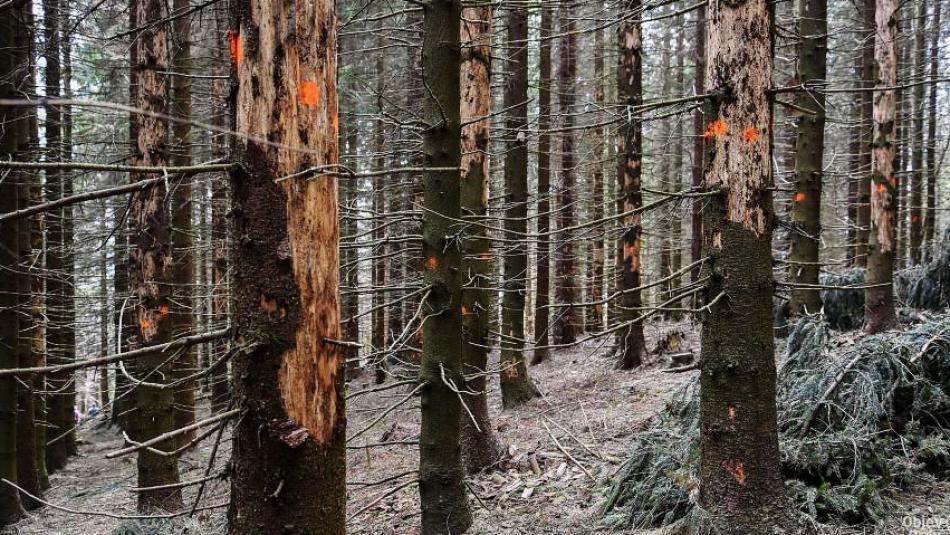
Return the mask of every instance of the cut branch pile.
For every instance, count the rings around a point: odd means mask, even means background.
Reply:
[[[888,493],[922,479],[950,476],[950,315],[922,315],[922,321],[903,330],[862,337],[835,333],[816,320],[800,320],[789,336],[787,351],[778,373],[779,427],[783,469],[789,495],[801,509],[820,521],[855,523],[880,519]],[[672,402],[667,413],[634,440],[632,455],[618,476],[605,505],[605,522],[615,526],[657,527],[670,524],[691,511],[699,488],[695,473],[698,457],[698,387],[695,380]]]

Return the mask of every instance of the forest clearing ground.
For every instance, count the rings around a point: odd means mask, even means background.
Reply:
[[[468,478],[475,523],[469,533],[480,535],[570,535],[611,532],[599,526],[599,512],[611,478],[627,458],[631,441],[696,372],[668,374],[669,358],[650,354],[644,367],[632,372],[618,372],[608,355],[614,338],[553,352],[550,360],[529,369],[543,396],[519,408],[502,411],[497,381],[490,382],[489,403],[497,436],[507,454],[497,470]],[[418,461],[417,447],[403,444],[418,439],[418,398],[412,398],[352,443],[348,459],[350,533],[362,535],[417,535],[420,509],[414,476]],[[53,486],[45,496],[50,503],[78,510],[134,515],[135,456],[109,460],[104,455],[124,445],[116,430],[88,424],[81,433],[81,455],[50,479]],[[72,514],[44,506],[7,532],[26,535],[151,535],[180,534],[207,535],[224,533],[225,508],[199,511],[193,520],[176,520],[173,528],[158,524],[155,531],[118,530],[135,523],[99,516]],[[888,533],[898,535],[914,533],[901,524],[912,519],[950,519],[950,482],[926,483],[894,498],[893,512],[878,529],[844,528],[822,530],[829,534]],[[407,395],[407,386],[354,397],[348,405],[350,435],[357,432]],[[650,350],[673,329],[686,334],[684,341],[670,352],[691,351],[698,357],[698,324],[651,323],[645,330]],[[181,461],[182,481],[204,476],[214,436]],[[216,480],[206,486],[201,504],[205,506],[227,500],[228,481]],[[230,455],[229,433],[224,433],[213,474],[223,470]],[[370,370],[351,382],[350,393],[374,387]],[[193,504],[196,487],[189,487],[184,494],[186,504]],[[404,443],[365,449],[358,446],[383,442]],[[949,533],[947,526],[933,533]]]

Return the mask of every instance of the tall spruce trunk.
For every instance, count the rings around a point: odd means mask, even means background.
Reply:
[[[503,286],[500,384],[503,406],[510,409],[535,397],[538,393],[528,374],[524,356],[524,318],[527,288],[528,260],[527,245],[523,238],[527,232],[528,176],[528,135],[527,112],[528,90],[528,8],[519,7],[509,10],[507,28],[510,58],[505,85],[503,109],[508,110],[505,139],[505,162],[504,171],[506,214],[505,222],[506,238],[516,243],[507,248],[503,260]]]
[[[538,236],[536,256],[536,280],[534,326],[534,338],[535,344],[531,364],[539,364],[549,357],[550,302],[550,257],[551,251],[549,234],[551,218],[550,214],[551,138],[549,131],[551,123],[551,92],[552,62],[553,8],[547,4],[542,4],[541,11],[539,74],[539,95],[537,183],[537,232]]]
[[[819,248],[821,240],[821,197],[822,193],[825,113],[825,97],[823,92],[802,91],[798,95],[798,105],[815,113],[802,113],[798,116],[794,175],[795,192],[793,197],[791,243],[788,280],[798,285],[817,285],[820,266],[819,257]],[[822,84],[826,81],[827,33],[827,0],[800,0],[799,5],[798,32],[799,36],[797,68],[799,82],[806,84]],[[799,286],[792,286],[789,313],[794,316],[818,313],[821,309],[821,295],[818,289]]]
[[[467,473],[474,474],[491,466],[499,460],[501,451],[491,425],[486,393],[489,343],[490,292],[492,265],[487,234],[483,225],[486,221],[489,195],[489,116],[491,112],[490,59],[492,7],[473,7],[464,9],[461,27],[460,118],[465,125],[461,128],[461,145],[460,200],[463,219],[475,223],[466,229],[462,244],[464,283],[461,300],[463,338],[462,357],[465,391],[463,399],[468,411],[462,414],[462,432],[463,456]]]
[[[576,224],[577,200],[577,165],[575,159],[575,137],[574,128],[576,121],[577,35],[573,1],[566,1],[560,5],[560,61],[558,70],[559,114],[561,119],[560,182],[557,189],[557,230],[555,246],[555,293],[557,306],[552,326],[555,344],[571,344],[577,341],[582,319],[577,305],[579,288],[577,246],[570,228]]]
[[[384,306],[386,297],[386,254],[387,248],[385,243],[386,231],[384,215],[386,203],[386,195],[385,184],[381,178],[375,178],[372,184],[372,201],[373,213],[377,219],[373,221],[374,228],[372,234],[373,247],[371,252],[375,257],[371,263],[373,292],[372,303],[373,308],[371,325],[372,345],[375,355],[375,383],[380,384],[385,382],[388,373],[387,368],[388,353],[386,332],[388,307]],[[374,168],[378,173],[386,168],[385,151],[385,123],[381,112],[374,121],[373,132]],[[375,62],[376,95],[384,94],[384,64],[383,55],[379,54]]]
[[[770,4],[765,0],[712,0],[707,7],[711,23],[706,58],[706,74],[710,89],[716,95],[707,106],[705,189],[720,192],[709,199],[704,209],[704,256],[711,258],[702,274],[710,279],[705,288],[706,315],[702,327],[702,372],[700,380],[700,481],[699,504],[709,517],[698,520],[695,531],[737,535],[754,534],[805,533],[794,521],[785,494],[779,462],[776,405],[776,377],[773,330],[772,299],[774,288],[771,246],[774,221],[771,161],[772,133],[771,104],[768,92],[772,82]]]
[[[226,173],[211,178],[211,240],[212,244],[211,289],[211,322],[216,330],[228,325],[228,279],[229,257],[228,232],[229,182]],[[230,398],[230,378],[228,362],[215,363],[225,357],[229,349],[229,340],[222,338],[211,343],[209,366],[213,366],[209,376],[211,396],[210,404],[212,412],[219,413],[227,408]],[[228,120],[228,84],[223,78],[216,78],[212,83],[212,123],[221,128],[225,127]],[[214,53],[215,62],[212,72],[219,76],[226,76],[228,71],[227,43],[223,42],[227,25],[226,13],[215,14],[215,27],[221,40],[215,44]],[[224,136],[214,136],[212,143],[212,155],[217,158],[227,158],[228,144]]]
[[[893,287],[894,264],[896,251],[897,181],[895,176],[896,106],[897,91],[893,88],[897,83],[897,0],[876,0],[875,19],[875,47],[876,77],[873,105],[873,124],[871,185],[871,222],[868,246],[868,286],[865,291],[865,330],[870,333],[877,333],[897,325]]]
[[[924,234],[923,238],[926,260],[931,260],[934,256],[936,249],[935,232],[938,215],[936,208],[937,199],[936,192],[936,187],[940,174],[937,164],[937,100],[940,60],[940,42],[942,0],[934,0],[931,18],[931,28],[929,48],[929,76],[930,82],[928,97],[928,129],[926,153],[927,176],[926,193],[926,210],[924,216]]]
[[[605,255],[605,226],[601,224],[593,224],[590,228],[589,252],[587,264],[587,300],[594,303],[586,308],[585,329],[589,332],[601,332],[605,327],[604,305],[600,302],[603,298]],[[600,221],[604,216],[604,172],[607,157],[605,129],[602,125],[597,125],[591,130],[592,144],[592,151],[594,159],[590,185],[589,216],[592,221]],[[598,109],[604,109],[605,99],[605,28],[594,29],[593,71],[594,81],[593,98]]]
[[[46,310],[48,319],[47,338],[47,360],[50,365],[64,364],[66,356],[66,329],[64,315],[64,284],[63,280],[64,260],[63,219],[66,212],[61,209],[47,214],[47,289]],[[65,437],[72,425],[72,404],[68,403],[64,393],[67,389],[69,374],[57,373],[49,375],[46,418],[48,423],[46,457],[48,469],[53,472],[64,467],[68,456]],[[44,26],[45,93],[48,98],[59,98],[61,94],[60,27],[59,17],[61,8],[59,0],[43,0]],[[45,127],[46,161],[57,162],[62,160],[62,116],[60,107],[46,107]],[[63,197],[64,172],[50,168],[45,175],[46,201],[55,201]],[[63,416],[68,409],[70,419],[64,420]]]
[[[858,168],[859,173],[856,202],[856,232],[854,250],[854,265],[858,267],[867,267],[869,253],[868,246],[870,233],[871,203],[871,167],[873,139],[873,93],[869,91],[862,91],[860,113],[859,117],[862,143]],[[875,82],[874,42],[875,26],[875,0],[861,0],[858,5],[865,37],[861,58],[861,87],[866,89],[874,86]]]
[[[62,214],[63,272],[62,270],[63,294],[62,323],[63,327],[63,362],[74,362],[76,358],[76,303],[75,254],[74,239],[75,231],[74,206],[70,205],[63,208]],[[59,23],[61,27],[62,77],[63,97],[68,100],[73,98],[72,81],[72,35],[71,0],[61,0]],[[76,435],[77,426],[74,420],[74,409],[77,401],[76,396],[77,375],[70,371],[65,377],[64,399],[59,416],[65,430],[62,438],[68,456],[74,456],[78,454]],[[73,124],[72,106],[67,104],[62,106],[62,158],[66,163],[73,160],[73,144],[72,140]],[[74,177],[70,174],[62,183],[64,198],[74,195]]]
[[[17,286],[17,313],[19,324],[17,340],[17,360],[20,367],[30,367],[35,365],[36,357],[34,344],[39,318],[33,314],[32,290],[34,285],[32,270],[32,223],[30,219],[17,220],[19,264],[16,274]],[[17,484],[35,496],[41,496],[43,488],[37,463],[36,421],[36,375],[19,375],[17,390],[17,462]],[[15,80],[21,96],[35,87],[35,33],[32,1],[27,0],[10,14],[18,23],[15,33],[16,47],[14,51],[17,68]],[[35,108],[22,108],[17,115],[16,128],[18,139],[16,159],[22,161],[35,161],[37,157],[38,127]],[[23,209],[30,205],[32,196],[40,186],[39,172],[25,170],[18,173],[11,173],[7,179],[16,182],[18,208]],[[41,506],[40,502],[22,495],[20,500],[26,509],[35,509]]]
[[[194,261],[195,263],[192,214],[192,179],[190,175],[182,178],[175,187],[172,200],[172,230],[174,299],[172,312],[174,336],[186,336],[195,333],[195,301],[192,295],[195,284]],[[187,166],[192,164],[192,137],[190,120],[192,115],[191,92],[191,18],[183,15],[172,22],[171,57],[172,70],[177,74],[171,76],[171,115],[184,120],[175,121],[172,127],[172,150],[170,160],[173,166]],[[175,378],[184,381],[175,388],[174,398],[175,402],[174,426],[180,429],[195,422],[196,380],[187,378],[197,371],[196,347],[190,346],[182,349],[180,355],[173,364]],[[190,6],[190,0],[173,0],[174,11],[186,11]],[[194,438],[195,431],[183,433],[177,439],[180,445],[186,444]]]
[[[0,224],[0,312],[0,370],[20,367],[19,332],[21,328],[18,307],[19,279],[16,275],[20,258],[20,225],[28,223],[23,219],[8,221]],[[16,376],[0,377],[0,478],[14,482],[18,481],[17,451],[18,416],[18,391],[20,387]],[[24,6],[9,7],[0,18],[0,99],[18,99],[21,88],[17,82],[17,71],[22,68],[17,34],[24,24]],[[0,129],[0,159],[9,160],[16,158],[21,142],[18,122],[23,120],[20,110],[14,107],[0,107],[0,122],[5,128]],[[20,519],[24,514],[18,491],[3,483],[0,487],[0,529]],[[14,212],[21,207],[21,190],[16,173],[8,173],[0,183],[0,213]]]
[[[909,197],[909,218],[908,223],[910,265],[919,265],[922,261],[922,246],[924,234],[924,224],[922,215],[925,173],[924,164],[925,96],[926,84],[920,83],[913,87],[912,130],[912,164]],[[927,64],[927,1],[917,0],[917,14],[914,21],[914,50],[915,56],[913,77],[921,80],[925,79]]]
[[[706,90],[706,68],[707,8],[705,2],[696,11],[695,45],[694,60],[694,94],[703,94]],[[704,131],[706,120],[702,109],[697,109],[693,117],[693,137],[691,179],[692,188],[698,188],[703,184],[704,166]],[[694,264],[702,258],[703,248],[703,198],[697,198],[692,203],[690,215],[690,261]],[[690,271],[690,281],[694,282],[700,277],[700,265]]]
[[[639,287],[641,278],[641,215],[638,210],[642,207],[641,177],[642,173],[642,123],[635,108],[642,103],[642,35],[639,14],[642,5],[640,0],[626,0],[623,7],[624,20],[618,28],[618,46],[619,50],[617,70],[618,96],[626,108],[618,140],[618,186],[622,199],[621,205],[623,232],[620,245],[621,271],[621,315],[622,327],[618,332],[617,344],[619,356],[617,364],[620,369],[628,370],[639,366],[642,362],[645,346],[642,321],[637,316],[641,314],[642,299]]]
[[[342,535],[345,530],[345,456],[344,353],[336,341],[341,339],[339,296],[339,232],[336,176],[318,173],[279,182],[275,180],[313,167],[333,169],[339,162],[339,120],[336,84],[337,48],[335,8],[331,0],[285,3],[252,0],[232,4],[231,48],[236,82],[234,129],[242,135],[232,145],[236,167],[231,176],[235,215],[233,219],[233,304],[236,344],[252,344],[235,356],[233,374],[236,403],[245,411],[234,429],[229,530],[234,535],[271,532],[279,525],[284,533]]]
[[[129,215],[132,231],[129,255],[130,320],[134,322],[135,343],[141,347],[166,343],[173,339],[174,320],[171,316],[173,301],[170,283],[174,281],[172,270],[171,227],[165,203],[169,192],[163,183],[134,194]],[[134,166],[167,166],[169,153],[168,138],[168,86],[166,73],[169,65],[168,36],[164,25],[158,24],[167,14],[163,0],[136,0],[133,4],[134,13],[133,22],[148,27],[137,34],[133,42],[133,84],[135,88],[134,107],[147,113],[133,113],[129,120],[136,122],[132,159]],[[175,429],[174,408],[174,390],[162,387],[171,380],[172,368],[167,355],[160,353],[139,359],[133,367],[138,379],[145,382],[134,386],[134,411],[130,416],[130,434],[135,441],[143,442]],[[143,448],[137,454],[138,487],[152,487],[174,484],[179,481],[177,458],[158,454]],[[138,493],[138,510],[145,512],[156,510],[174,510],[182,505],[180,487],[149,490]],[[156,444],[156,449],[169,451],[174,449],[174,441],[167,440]],[[146,178],[138,173],[130,173],[132,182]]]
[[[426,285],[430,287],[423,305],[428,319],[423,325],[422,359],[419,378],[421,385],[421,413],[419,486],[422,514],[421,535],[443,535],[463,533],[471,525],[472,519],[466,496],[460,444],[461,401],[451,385],[462,385],[462,335],[461,304],[463,263],[461,245],[454,236],[458,233],[457,221],[462,215],[460,207],[460,172],[450,170],[461,166],[460,78],[461,57],[460,46],[462,3],[458,0],[433,0],[424,7],[423,30],[423,71],[426,75],[427,88],[424,116],[428,124],[423,134],[424,166],[428,168],[448,168],[444,171],[430,170],[424,173],[423,253]]]

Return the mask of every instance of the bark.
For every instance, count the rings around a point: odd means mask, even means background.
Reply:
[[[193,288],[195,284],[194,261],[195,263],[192,214],[192,178],[186,174],[174,189],[172,200],[172,256],[174,260],[172,279],[175,286],[172,310],[173,331],[177,336],[195,333]],[[191,52],[191,17],[184,16],[176,19],[172,22],[171,57],[172,72],[190,74],[192,65]],[[175,405],[174,424],[177,429],[186,427],[195,422],[195,379],[189,379],[175,389],[174,400]],[[192,136],[190,122],[177,120],[172,127],[173,148],[170,163],[177,166],[188,166],[192,164],[191,150]],[[191,78],[187,76],[171,76],[171,112],[176,117],[190,120],[192,115],[191,94]],[[189,347],[184,349],[173,365],[174,376],[180,379],[194,374],[197,370],[196,348]],[[174,11],[186,11],[190,5],[190,0],[173,0]],[[196,436],[193,430],[178,436],[177,441],[182,445],[189,443]]]
[[[47,220],[47,315],[48,319],[47,338],[47,360],[49,364],[67,364],[67,339],[64,312],[65,307],[63,274],[64,266],[64,209],[49,213]],[[64,392],[68,390],[69,375],[57,374],[48,378],[47,417],[47,437],[46,460],[49,471],[53,472],[65,466],[68,455],[64,434],[72,427],[72,404],[67,402]],[[45,93],[49,99],[61,97],[60,24],[59,17],[61,8],[59,0],[43,0],[44,26]],[[56,162],[62,161],[62,116],[60,107],[48,107],[45,120],[46,156],[47,161]],[[46,201],[54,201],[64,196],[62,171],[51,169],[46,171]],[[69,419],[62,418],[69,410]]]
[[[574,6],[571,2],[564,2],[560,8],[561,35],[560,60],[558,72],[559,98],[559,112],[561,119],[561,182],[558,188],[558,209],[556,221],[558,229],[555,246],[555,294],[557,306],[552,327],[555,344],[570,344],[576,342],[582,319],[577,306],[579,286],[577,260],[577,247],[572,235],[566,229],[576,224],[576,206],[577,172],[575,158],[574,138],[577,65],[577,39]]]
[[[17,484],[35,496],[42,496],[42,490],[37,463],[35,384],[35,376],[21,376],[17,386],[17,419],[16,424]],[[20,367],[32,367],[35,361],[34,340],[37,318],[33,315],[31,263],[33,257],[31,220],[23,219],[17,225],[19,262],[17,274],[17,313],[19,324],[17,342],[18,362]],[[14,79],[21,95],[35,87],[34,39],[32,2],[27,1],[12,14],[18,25],[15,35],[16,70]],[[32,161],[38,159],[35,150],[38,134],[35,110],[30,108],[19,109],[16,125],[18,140],[16,159],[20,161]],[[27,171],[8,175],[7,180],[13,180],[17,185],[18,208],[26,208],[30,203],[32,194],[40,188],[39,173]],[[40,506],[40,502],[21,495],[21,503],[28,509],[34,509]],[[7,128],[11,123],[2,122]]]
[[[485,228],[480,226],[470,226],[463,239],[463,271],[466,284],[461,297],[463,338],[462,357],[465,391],[474,393],[461,396],[468,410],[462,417],[462,448],[466,472],[473,474],[489,468],[499,460],[501,450],[492,428],[486,395],[489,342],[490,293],[486,288],[491,286],[492,263]],[[473,7],[464,9],[461,26],[460,117],[466,125],[461,128],[461,172],[460,198],[463,219],[481,224],[486,221],[489,190],[489,150],[490,136],[488,115],[491,111],[491,31],[492,11],[491,7]],[[523,315],[523,294],[522,303],[517,312]]]
[[[342,306],[344,321],[343,328],[345,341],[360,342],[359,318],[354,317],[359,313],[359,294],[354,290],[359,287],[359,263],[357,248],[347,248],[342,251],[341,267],[341,278],[344,286],[348,291],[342,298],[343,302]],[[355,236],[358,231],[357,219],[352,209],[359,195],[357,180],[350,178],[340,185],[341,206],[349,212],[341,213],[341,235],[346,236]],[[347,126],[346,145],[349,161],[348,166],[355,171],[359,169],[358,146],[359,133],[357,121],[352,119]],[[352,379],[361,374],[362,370],[358,353],[354,351],[347,360],[347,378]]]
[[[924,227],[922,210],[923,200],[923,185],[925,174],[924,164],[925,94],[926,85],[918,84],[913,89],[913,130],[911,134],[913,138],[912,165],[909,198],[909,219],[908,223],[909,245],[909,256],[911,265],[919,265],[922,260],[922,245],[924,234]],[[915,53],[914,78],[925,79],[927,57],[926,31],[927,23],[927,3],[920,0],[917,4],[917,13],[914,30],[915,40],[914,49]]]
[[[550,267],[550,242],[548,236],[550,228],[550,217],[551,137],[549,131],[551,120],[551,89],[552,63],[551,36],[553,32],[553,8],[546,3],[541,6],[541,14],[539,74],[538,159],[537,194],[537,230],[539,235],[537,245],[534,337],[535,345],[531,363],[537,365],[549,357],[549,341]]]
[[[243,136],[233,143],[234,157],[239,164],[230,177],[234,205],[232,258],[235,343],[255,344],[234,357],[234,397],[244,412],[234,429],[229,522],[230,534],[267,533],[280,526],[283,533],[343,535],[345,527],[345,457],[344,356],[340,347],[326,341],[341,339],[339,308],[339,233],[336,178],[330,175],[275,183],[273,179],[313,167],[339,164],[339,123],[336,84],[336,24],[334,3],[328,0],[291,4],[249,0],[232,4],[230,40],[236,80],[235,130]],[[280,149],[278,145],[302,148],[298,150]]]
[[[859,163],[859,176],[856,215],[856,229],[854,263],[856,267],[866,267],[868,260],[868,245],[870,233],[871,201],[871,166],[873,126],[873,93],[864,90],[861,94],[860,120],[862,144]],[[863,0],[859,7],[864,32],[866,32],[861,57],[861,88],[873,87],[875,75],[873,36],[875,24],[875,0]]]
[[[216,330],[228,324],[228,290],[229,248],[228,223],[229,192],[227,175],[218,175],[211,181],[211,189],[212,290],[211,319]],[[230,397],[229,363],[224,363],[213,368],[209,375],[212,412],[219,413],[226,410]],[[228,85],[223,79],[215,79],[212,84],[213,114],[212,122],[223,129],[226,125],[228,112]],[[219,14],[215,16],[215,25],[221,38],[215,49],[215,65],[213,72],[220,76],[227,75],[227,57],[224,51],[228,46],[223,40],[227,23],[223,16]],[[229,350],[228,340],[222,339],[212,342],[210,353],[209,364],[223,357]],[[213,155],[217,158],[224,158],[227,154],[227,144],[224,138],[216,135],[212,144]]]
[[[589,218],[594,221],[604,218],[604,168],[607,157],[605,131],[604,126],[597,126],[592,129],[593,154],[595,159],[591,180]],[[596,303],[603,298],[604,272],[605,258],[604,237],[605,227],[601,223],[591,227],[587,271],[587,300]],[[594,34],[594,49],[593,53],[594,83],[593,97],[597,107],[603,109],[605,101],[605,28],[598,28]],[[600,332],[605,328],[604,319],[604,306],[599,303],[586,308],[587,316],[584,327],[590,332]]]
[[[935,0],[933,4],[933,12],[931,16],[931,26],[929,59],[930,63],[929,70],[930,83],[928,98],[928,130],[926,154],[927,173],[926,196],[926,210],[924,222],[924,245],[928,262],[933,258],[936,250],[935,232],[938,215],[936,208],[936,187],[940,172],[937,166],[937,101],[939,70],[940,65],[939,46],[942,7],[941,0]]]
[[[74,362],[76,358],[75,261],[74,232],[75,220],[73,216],[74,210],[72,206],[67,206],[62,210],[63,252],[63,313],[62,317],[63,335],[63,359],[68,362]],[[68,456],[78,455],[78,448],[76,440],[76,426],[74,420],[74,410],[76,402],[76,378],[73,373],[65,377],[64,399],[59,417],[61,424],[66,430],[62,438]],[[61,26],[62,54],[62,77],[63,95],[65,99],[72,99],[72,35],[69,31],[72,24],[70,0],[61,0],[62,15],[59,20]],[[67,162],[72,161],[72,129],[73,122],[71,106],[65,105],[62,110],[62,161]],[[63,197],[71,197],[74,193],[73,176],[68,176],[62,181]]]
[[[376,178],[372,188],[372,200],[373,212],[376,217],[373,221],[374,228],[372,235],[374,246],[371,254],[381,256],[372,262],[372,283],[374,290],[372,297],[373,310],[371,323],[372,343],[373,350],[377,355],[375,365],[375,382],[379,384],[384,383],[388,375],[387,366],[388,355],[386,353],[387,342],[386,335],[386,322],[387,308],[383,306],[386,299],[386,292],[382,290],[386,285],[386,264],[383,258],[386,250],[385,241],[386,235],[383,216],[386,204],[386,191],[382,181]],[[374,166],[376,170],[380,171],[386,168],[385,151],[385,125],[382,113],[375,118],[373,130],[375,162]],[[375,60],[376,95],[382,95],[384,90],[384,63],[382,53]]]
[[[450,386],[462,384],[462,328],[461,315],[462,257],[459,245],[453,236],[458,233],[456,221],[460,218],[460,174],[456,171],[429,171],[424,174],[423,254],[425,269],[425,283],[431,287],[424,305],[425,314],[430,316],[423,325],[422,360],[419,379],[421,383],[421,413],[419,487],[422,513],[421,535],[461,534],[470,527],[472,520],[466,497],[460,445],[461,402]],[[460,87],[460,39],[462,7],[460,0],[433,0],[424,7],[423,32],[423,71],[426,75],[427,92],[424,115],[428,125],[423,134],[424,167],[451,168],[461,165]]]
[[[791,243],[788,280],[798,284],[818,285],[819,265],[819,247],[821,240],[821,201],[823,177],[823,161],[825,114],[825,98],[822,92],[800,92],[798,100],[801,107],[814,111],[814,115],[802,113],[798,116],[794,175],[795,191],[793,197]],[[827,0],[802,0],[799,4],[798,32],[799,36],[797,74],[799,81],[806,84],[824,83],[826,79],[827,35]],[[819,313],[821,309],[821,296],[819,290],[793,287],[788,312],[793,316]]]
[[[504,256],[503,275],[504,287],[502,309],[502,322],[500,382],[503,408],[512,408],[537,396],[538,392],[528,374],[524,353],[524,319],[527,285],[527,244],[520,238],[527,233],[528,173],[528,135],[527,112],[528,90],[528,8],[519,7],[509,10],[507,34],[510,62],[507,69],[503,109],[509,110],[506,127],[504,176],[506,212],[505,226],[507,239],[519,241],[513,247],[507,248]],[[487,240],[483,250],[486,264],[490,262]],[[490,103],[486,103],[484,113],[488,112]]]
[[[633,213],[624,216],[622,221],[624,229],[621,245],[621,288],[623,293],[621,300],[621,320],[625,325],[618,331],[619,369],[629,370],[639,366],[642,362],[645,345],[642,322],[637,320],[642,304],[641,293],[639,289],[641,273],[641,214]],[[642,103],[642,37],[639,16],[641,0],[628,0],[624,5],[624,14],[628,15],[618,28],[618,44],[619,52],[617,70],[618,96],[629,111]],[[622,212],[627,213],[642,206],[641,176],[642,172],[642,123],[634,112],[630,112],[622,124],[618,141],[618,185],[622,198]]]
[[[871,224],[868,248],[868,287],[865,291],[865,330],[870,333],[876,333],[897,325],[893,291],[893,277],[896,248],[897,182],[895,175],[896,99],[896,90],[879,88],[896,86],[897,82],[897,4],[896,0],[877,0],[875,14],[875,59],[877,75],[873,99],[873,125],[871,187]]]
[[[9,221],[0,226],[0,321],[0,368],[18,368],[21,356],[18,345],[20,322],[18,310],[19,277],[15,276],[20,258],[20,221]],[[0,378],[0,477],[14,482],[18,480],[17,450],[18,412],[18,384],[15,376]],[[18,98],[17,70],[23,67],[18,49],[17,29],[23,26],[24,7],[9,8],[0,19],[0,98]],[[0,159],[11,160],[16,156],[21,143],[18,121],[23,120],[20,110],[14,107],[0,107],[0,124],[5,125],[0,131]],[[8,485],[0,487],[0,528],[12,523],[25,515],[18,492]],[[11,174],[0,181],[0,213],[6,213],[19,209],[21,188],[15,179],[16,175]]]
[[[711,90],[720,96],[708,104],[708,123],[704,132],[708,146],[704,184],[707,189],[720,189],[722,193],[709,198],[704,210],[704,253],[712,260],[704,266],[704,275],[712,278],[705,288],[708,311],[702,326],[702,370],[700,381],[700,505],[710,514],[698,531],[745,535],[807,532],[795,523],[785,493],[780,467],[776,421],[776,386],[772,307],[773,282],[771,244],[774,215],[771,193],[771,104],[767,93],[772,76],[770,7],[766,0],[749,0],[739,3],[728,0],[712,0],[709,5],[710,27],[706,71]]]
[[[109,287],[108,282],[108,251],[104,246],[99,259],[99,292],[100,296],[99,311],[99,357],[109,355],[109,346],[108,327],[110,320]],[[98,379],[98,404],[105,411],[111,404],[109,373],[109,365],[103,365],[97,369]],[[108,202],[102,201],[98,231],[100,236],[108,236],[109,232]]]
[[[170,286],[174,279],[172,271],[171,228],[165,201],[168,191],[163,184],[134,194],[129,215],[132,233],[129,255],[130,319],[134,324],[135,344],[141,347],[166,343],[172,340],[174,324],[171,315],[173,301]],[[130,435],[138,442],[144,442],[175,429],[174,412],[174,391],[153,384],[171,381],[172,370],[167,355],[158,354],[139,359],[133,367],[140,380],[147,378],[150,384],[137,384],[133,391],[135,410],[130,419]],[[135,106],[139,109],[162,115],[168,115],[168,87],[166,75],[160,73],[168,70],[169,61],[168,38],[164,25],[156,25],[138,33],[133,43],[133,82],[135,86]],[[132,161],[134,165],[166,165],[168,161],[168,121],[162,117],[133,114],[137,124]],[[177,458],[158,455],[146,449],[140,449],[137,456],[138,487],[146,487],[173,484],[179,481]],[[173,510],[182,505],[180,488],[145,491],[138,494],[139,511]],[[165,3],[160,0],[138,0],[134,3],[135,19],[141,26],[162,20],[166,16]],[[157,445],[157,449],[172,450],[175,444],[167,442]],[[130,181],[141,180],[137,173],[130,173]]]
[[[30,276],[31,316],[32,327],[31,334],[31,341],[32,366],[46,366],[46,338],[46,278],[44,274],[46,268],[45,241],[45,217],[40,213],[29,218],[30,246],[29,272]],[[35,464],[39,489],[44,490],[50,487],[46,462],[46,449],[47,425],[35,425],[34,430],[35,452]],[[47,424],[46,398],[47,384],[46,376],[35,375],[32,382],[34,393],[34,421]],[[29,194],[29,205],[35,205],[43,203],[43,185],[38,174],[31,183]],[[30,116],[30,146],[39,152],[38,116],[34,111]],[[30,13],[28,27],[34,27],[35,21]],[[30,50],[31,63],[35,61],[35,50]],[[30,81],[35,84],[35,63]]]
[[[706,4],[702,4],[696,11],[696,27],[694,61],[694,94],[705,94],[707,20],[706,15]],[[698,188],[703,184],[704,164],[704,130],[706,121],[702,109],[698,109],[694,114],[693,121],[693,136],[691,182],[692,188]],[[703,199],[697,199],[692,202],[690,218],[690,241],[691,263],[695,263],[702,258],[703,239],[702,216]],[[690,271],[690,280],[694,283],[700,276],[700,267],[698,266]]]

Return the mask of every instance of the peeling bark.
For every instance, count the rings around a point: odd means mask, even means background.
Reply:
[[[618,142],[618,187],[622,196],[622,212],[627,213],[623,218],[624,233],[621,242],[621,288],[624,292],[621,301],[621,319],[626,326],[618,332],[619,369],[629,370],[641,365],[645,347],[642,321],[637,320],[642,304],[641,293],[639,289],[641,277],[641,214],[628,212],[642,207],[641,177],[642,173],[642,122],[632,113],[624,118]],[[617,71],[618,95],[629,111],[642,103],[642,36],[639,18],[640,0],[627,0],[624,9],[625,19],[618,29],[619,53]]]
[[[897,116],[896,111],[897,90],[878,88],[893,87],[897,84],[897,0],[877,0],[875,12],[875,58],[877,75],[873,100],[873,119],[872,162],[870,188],[871,223],[868,247],[868,287],[865,291],[865,331],[875,333],[894,327],[897,323],[893,291],[893,276],[896,247],[896,202],[897,180],[894,166]]]
[[[337,180],[330,174],[277,182],[273,180],[308,168],[337,165],[339,129],[336,83],[336,24],[334,3],[328,0],[280,3],[263,0],[246,0],[232,4],[232,40],[241,53],[232,56],[236,90],[234,107],[235,129],[246,137],[237,140],[232,147],[238,166],[231,176],[234,205],[233,236],[233,305],[237,343],[252,343],[254,347],[234,357],[235,402],[246,411],[235,428],[229,521],[231,534],[267,533],[282,525],[284,533],[342,535],[345,523],[345,419],[343,399],[344,360],[341,348],[327,340],[340,340]]]
[[[767,93],[772,78],[770,10],[767,0],[712,0],[708,7],[710,28],[705,70],[710,89],[719,96],[707,105],[705,188],[722,190],[704,208],[704,254],[711,259],[704,267],[703,275],[709,277],[704,296],[709,308],[702,326],[702,373],[700,379],[700,506],[710,516],[693,530],[698,533],[759,534],[798,534],[808,532],[796,523],[785,493],[780,467],[776,418],[776,383],[772,307],[773,283],[771,245],[774,216],[771,192],[771,104]]]
[[[462,415],[462,433],[463,455],[467,472],[473,474],[490,467],[499,460],[501,451],[492,427],[486,395],[489,342],[490,292],[484,288],[490,287],[493,268],[485,228],[478,226],[468,227],[463,243],[463,270],[467,284],[461,296],[463,341],[462,355],[463,373],[472,376],[464,381],[466,391],[476,393],[462,395],[469,412]],[[484,224],[487,215],[489,188],[489,117],[491,109],[490,67],[492,9],[488,7],[464,8],[461,25],[460,118],[465,125],[461,129],[461,206],[463,219]]]

